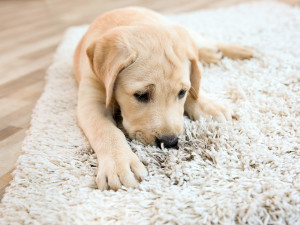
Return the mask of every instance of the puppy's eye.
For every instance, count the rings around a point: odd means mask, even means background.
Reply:
[[[186,90],[184,90],[182,89],[178,94],[178,98],[181,99],[185,96]]]
[[[146,103],[150,101],[150,93],[148,92],[144,92],[146,93],[136,93],[135,92],[134,97],[140,102]]]

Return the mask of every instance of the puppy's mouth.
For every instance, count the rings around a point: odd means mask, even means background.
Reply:
[[[168,148],[172,148],[176,149],[180,148],[178,146],[178,136],[176,135],[173,135],[169,136],[161,136],[160,138],[156,138],[156,140],[155,141],[157,146],[161,148],[165,147]]]
[[[137,131],[136,133],[135,131],[134,139],[135,139],[143,143],[144,144],[148,144],[159,147],[160,148],[169,148],[178,149],[178,140],[179,140],[177,135],[165,136],[152,136],[154,137],[150,139],[152,140],[147,140],[145,137],[144,133],[141,131]]]
[[[153,137],[152,140],[150,140],[147,138],[146,137],[142,131],[139,130],[135,132],[133,136],[133,139],[135,139],[141,142],[146,145],[148,144],[149,145],[155,145],[155,141]]]
[[[156,143],[155,142],[155,137],[151,138],[151,140],[148,139],[150,138],[147,138],[143,131],[139,130],[138,130],[134,132],[130,132],[124,127],[123,123],[123,119],[122,114],[120,109],[119,109],[114,112],[113,117],[116,123],[118,128],[122,131],[127,138],[131,139],[135,139],[146,145],[153,145],[153,147]],[[155,136],[154,134],[153,136]]]
[[[143,131],[139,130],[132,132],[132,133],[126,130],[123,124],[123,118],[120,110],[118,110],[114,113],[113,117],[116,123],[118,128],[123,132],[126,137],[131,139],[135,139],[139,141],[145,145],[149,145],[156,146],[160,148],[171,148],[178,149],[178,138],[176,135],[168,136],[163,136],[158,134],[158,132],[153,131],[153,134],[149,135],[151,137],[147,137]]]

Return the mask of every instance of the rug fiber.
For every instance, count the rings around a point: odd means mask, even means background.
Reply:
[[[95,179],[97,168],[96,157],[76,122],[76,106],[77,86],[72,73],[72,55],[77,42],[86,30],[87,26],[69,28],[55,55],[53,64],[48,70],[46,87],[33,112],[31,124],[22,148],[23,153],[18,160],[13,180],[7,189],[0,206],[0,224],[173,224],[300,224],[300,131],[300,10],[280,3],[249,3],[224,9],[201,11],[168,17],[172,20],[217,40],[245,44],[255,48],[255,56],[252,60],[234,61],[226,58],[217,65],[208,65],[204,66],[202,87],[214,98],[229,104],[236,112],[238,120],[233,122],[219,123],[205,119],[195,122],[185,118],[185,133],[180,137],[179,150],[160,149],[150,146],[145,146],[136,141],[129,141],[130,145],[148,169],[149,177],[136,189],[123,188],[118,191],[99,191],[96,187]]]

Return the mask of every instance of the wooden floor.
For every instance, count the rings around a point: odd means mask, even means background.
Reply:
[[[83,0],[1,0],[0,3],[0,115],[0,199],[2,198],[5,188],[9,183],[12,178],[10,175],[14,168],[15,163],[20,153],[22,141],[30,124],[31,112],[44,87],[44,77],[46,69],[51,63],[53,54],[62,36],[65,29],[70,26],[90,23],[95,17],[103,12],[114,8],[132,5],[137,5],[147,7],[163,13],[177,13],[202,9],[222,7],[228,6],[244,2],[249,0],[146,0],[91,0],[87,1]],[[298,0],[283,0],[288,3],[300,5]]]

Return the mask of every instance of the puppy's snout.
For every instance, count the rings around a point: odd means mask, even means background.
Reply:
[[[173,136],[163,136],[159,138],[156,138],[156,143],[158,147],[161,147],[161,144],[164,144],[164,147],[169,148],[174,148],[178,149],[178,137],[175,135],[171,135]]]

